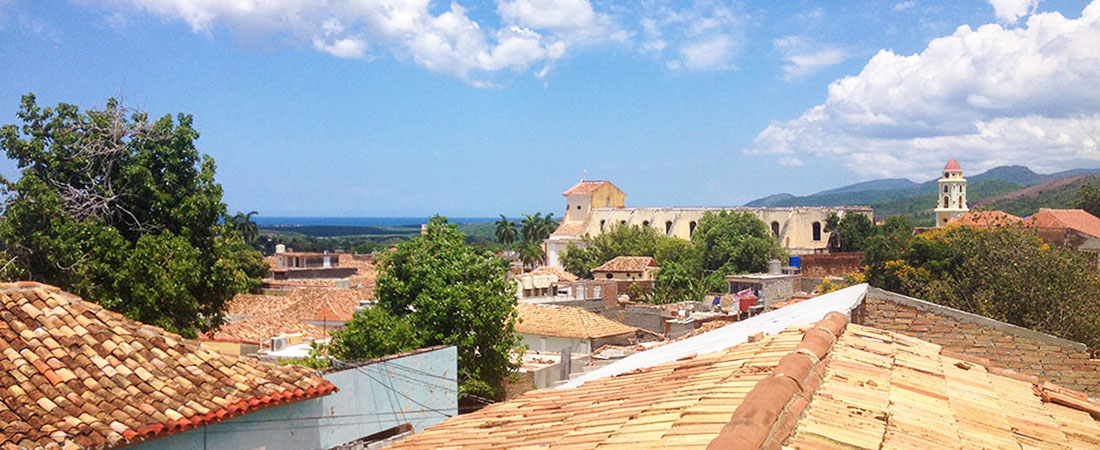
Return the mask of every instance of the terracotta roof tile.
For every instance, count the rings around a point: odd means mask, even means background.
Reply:
[[[1068,228],[1096,237],[1100,237],[1100,219],[1081,209],[1044,209],[1024,220],[1024,224],[1031,227],[1048,228]]]
[[[961,167],[959,163],[956,159],[952,158],[945,164],[944,171],[962,171]]]
[[[603,185],[611,183],[609,181],[595,180],[590,181],[586,180],[582,180],[570,188],[563,192],[563,196],[582,194],[589,194],[593,192]]]
[[[563,221],[559,226],[554,232],[553,235],[562,236],[577,236],[583,231],[585,227],[584,223],[567,223]]]
[[[34,283],[0,284],[0,301],[4,302],[0,323],[0,365],[5,369],[0,376],[0,447],[42,448],[57,445],[66,448],[98,448],[132,444],[195,428],[271,406],[298,401],[332,393],[336,387],[304,367],[278,367],[251,360],[220,355],[160,329],[133,321],[50,286]]]
[[[227,314],[239,318],[203,335],[202,339],[221,340],[239,340],[263,343],[273,337],[290,332],[301,332],[303,336],[315,339],[325,339],[329,337],[328,330],[322,326],[326,323],[339,324],[350,320],[361,300],[370,300],[373,296],[373,289],[296,289],[283,296],[239,294],[227,304]]]
[[[708,448],[783,448],[804,449],[837,448],[1092,448],[1100,445],[1100,405],[1078,393],[1045,383],[1031,383],[1023,376],[946,356],[938,345],[903,335],[847,323],[846,316],[832,313],[813,326],[791,327],[781,333],[719,351],[606,378],[592,380],[575,388],[530,391],[512,400],[451,419],[395,444],[393,449],[464,448]]]
[[[596,338],[638,332],[637,328],[626,325],[578,307],[533,304],[520,302],[516,305],[519,320],[514,328],[517,333],[550,336],[578,338]]]
[[[1000,211],[970,211],[955,217],[948,222],[951,224],[955,224],[982,227],[1002,227],[1021,223],[1023,219],[1017,216]]]
[[[656,268],[658,267],[655,261],[652,257],[642,256],[618,256],[603,264],[590,270],[593,272],[642,272],[650,268]]]
[[[561,268],[553,266],[540,266],[531,271],[530,274],[535,276],[542,275],[556,275],[559,281],[574,281],[579,280],[577,276],[568,272]]]

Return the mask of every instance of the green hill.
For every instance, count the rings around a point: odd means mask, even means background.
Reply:
[[[1068,177],[1050,181],[1024,189],[974,202],[973,206],[981,209],[999,210],[1022,217],[1028,216],[1038,212],[1039,208],[1073,208],[1075,198],[1080,187],[1087,183],[1100,183],[1100,175]]]

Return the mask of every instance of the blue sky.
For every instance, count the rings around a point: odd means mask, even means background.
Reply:
[[[61,102],[101,108],[112,95],[155,116],[182,111],[194,115],[200,150],[214,157],[230,210],[258,210],[263,215],[412,216],[440,213],[457,217],[562,210],[561,192],[581,178],[610,179],[627,192],[630,206],[736,205],[775,192],[804,194],[878,177],[933,178],[946,159],[955,156],[970,173],[1004,164],[1023,164],[1044,172],[1100,165],[1100,91],[1094,87],[1100,76],[1100,2],[1013,0],[947,2],[909,1],[780,2],[525,0],[474,1],[138,0],[71,1],[0,0],[0,123],[14,123],[20,95],[34,91],[43,105]],[[9,177],[15,171],[8,161],[0,169]]]

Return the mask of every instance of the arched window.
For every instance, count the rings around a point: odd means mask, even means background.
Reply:
[[[944,193],[948,193],[948,186],[946,185],[944,185]]]
[[[821,222],[813,222],[812,227],[812,237],[813,241],[821,241]]]
[[[693,235],[693,233],[696,228],[697,224],[695,221],[691,221],[689,224],[689,237]]]
[[[962,196],[960,195],[958,198],[958,206],[959,208],[963,208],[964,206],[964,200]]]
[[[643,221],[642,224],[643,227],[649,227],[650,223],[647,219],[646,221]]]
[[[665,230],[667,236],[670,233],[672,225],[672,221],[666,221],[665,226]]]
[[[773,221],[772,223],[771,221],[771,229],[774,236],[778,237],[780,232],[780,226],[778,222],[777,221]]]
[[[947,208],[949,203],[948,196],[944,196],[943,198],[943,202],[942,206],[943,208]]]
[[[628,222],[625,220],[621,220],[620,223],[622,225],[624,225]]]
[[[606,222],[605,220],[601,220],[600,223],[600,229],[603,230]]]

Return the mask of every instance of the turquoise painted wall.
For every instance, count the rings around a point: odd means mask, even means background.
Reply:
[[[331,373],[323,375],[340,390],[323,397],[267,409],[194,430],[135,445],[134,449],[289,450],[326,449],[406,423],[412,423],[414,431],[419,431],[457,414],[457,353],[455,347],[447,347]]]

